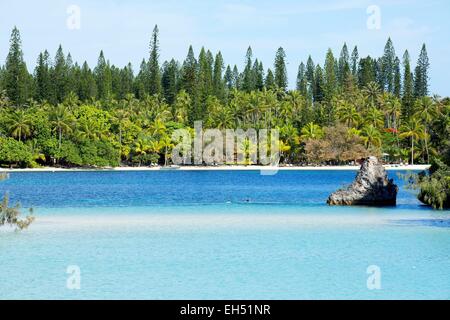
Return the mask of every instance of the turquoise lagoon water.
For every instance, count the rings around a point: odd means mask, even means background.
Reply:
[[[0,299],[356,299],[450,299],[450,212],[434,212],[420,205],[413,194],[401,188],[397,208],[329,207],[325,204],[328,194],[353,180],[355,173],[346,171],[283,171],[274,176],[261,176],[257,171],[178,171],[174,172],[100,172],[12,173],[9,180],[0,183],[0,194],[9,192],[13,201],[20,201],[23,206],[35,208],[36,222],[25,232],[15,233],[7,229],[0,230]],[[381,290],[367,289],[367,267],[377,265],[381,272]],[[77,290],[67,289],[67,267],[77,265],[81,272],[81,288]],[[396,172],[389,173],[401,184]]]

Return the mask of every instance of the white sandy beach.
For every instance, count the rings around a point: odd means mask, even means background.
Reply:
[[[286,166],[278,167],[256,166],[193,166],[171,167],[125,167],[89,168],[56,168],[50,167],[19,169],[10,169],[0,168],[0,173],[21,172],[69,172],[104,171],[163,171],[167,170],[174,171],[264,171],[268,172],[279,171],[325,171],[329,170],[334,171],[356,171],[360,169],[360,166]],[[421,171],[429,169],[430,165],[385,165],[385,170],[414,171]]]

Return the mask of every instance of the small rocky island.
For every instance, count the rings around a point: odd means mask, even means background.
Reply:
[[[398,191],[398,187],[394,183],[392,179],[388,179],[386,171],[376,157],[369,157],[364,161],[358,174],[354,182],[347,188],[339,190],[329,196],[327,203],[330,205],[356,205],[379,206],[395,206]]]

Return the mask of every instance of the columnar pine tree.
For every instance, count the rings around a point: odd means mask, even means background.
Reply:
[[[254,64],[253,67],[253,71],[255,79],[255,89],[260,91],[264,89],[264,70],[263,63],[258,61],[258,59],[256,59]]]
[[[79,82],[78,93],[79,98],[84,101],[89,99],[94,98],[97,96],[97,86],[96,81],[91,69],[89,67],[86,61],[82,65],[81,69],[80,80]]]
[[[68,84],[69,86],[68,77],[68,69],[65,56],[61,44],[57,50],[54,60],[53,67],[51,68],[52,90],[52,98],[54,99],[53,103],[59,103],[63,101],[65,97],[68,93]]]
[[[395,50],[391,38],[389,38],[387,42],[384,50],[384,54],[381,61],[381,85],[382,89],[387,91],[394,94],[394,85],[395,63],[395,57],[396,59]]]
[[[195,105],[194,110],[193,121],[204,120],[206,116],[206,102],[208,98],[213,92],[213,66],[214,60],[210,51],[206,51],[205,48],[202,48],[199,55],[198,62],[198,70],[197,81],[196,94],[194,104]]]
[[[112,93],[112,80],[111,69],[109,63],[105,59],[103,51],[101,51],[99,56],[97,65],[94,71],[98,91],[98,95],[99,99],[105,99],[109,97]]]
[[[176,61],[173,59],[169,62],[166,61],[163,65],[162,82],[162,88],[165,100],[171,105],[175,102],[175,97],[176,99],[178,89],[177,85],[178,81],[178,66]]]
[[[338,65],[338,72],[339,84],[342,88],[345,87],[345,83],[347,80],[349,76],[351,71],[350,68],[350,58],[347,45],[345,42],[344,45],[341,51],[339,60]]]
[[[251,47],[248,47],[245,59],[246,62],[242,77],[242,90],[249,92],[253,91],[255,88],[255,76],[253,72],[253,63],[252,59],[253,55]]]
[[[181,74],[182,79],[181,80],[181,88],[187,92],[191,97],[194,97],[196,87],[197,75],[197,63],[192,46],[190,46],[188,52],[187,56],[183,64]]]
[[[233,78],[233,73],[231,69],[230,65],[228,65],[225,72],[224,78],[225,84],[228,90],[230,90],[232,89],[234,85]]]
[[[307,61],[306,68],[306,76],[308,91],[309,89],[311,92],[315,82],[314,76],[315,70],[315,65],[311,56],[309,56]]]
[[[375,80],[379,87],[383,90],[385,90],[386,86],[386,78],[385,73],[383,69],[383,58],[379,58],[377,59],[373,59],[374,72],[375,76]]]
[[[3,85],[7,95],[12,102],[18,105],[23,104],[31,95],[31,87],[29,79],[29,76],[26,65],[23,58],[22,45],[19,31],[15,26],[11,34],[10,43],[10,47],[5,66]]]
[[[274,76],[275,80],[275,84],[278,88],[283,90],[286,91],[288,86],[287,69],[285,59],[286,59],[286,55],[283,48],[281,46],[277,51],[275,59],[274,68],[275,72]]]
[[[216,55],[216,56],[214,60],[213,81],[213,94],[218,98],[223,101],[225,92],[224,87],[223,73],[224,69],[224,61],[221,52],[219,51]]]
[[[133,91],[134,76],[133,69],[131,63],[127,63],[129,64],[123,68],[120,72],[120,91],[118,95],[119,100],[120,99],[124,99],[127,95],[132,93]]]
[[[307,89],[306,69],[305,65],[302,61],[301,63],[298,70],[296,88],[297,90],[304,95],[306,95]]]
[[[357,46],[355,46],[352,53],[351,60],[351,65],[352,63],[351,69],[353,77],[356,79],[358,75],[358,74],[359,54]]]
[[[267,72],[267,75],[265,81],[265,87],[269,90],[274,90],[276,88],[275,79],[273,71],[269,68]]]
[[[395,57],[394,66],[394,80],[393,78],[394,85],[393,94],[398,98],[402,97],[401,96],[401,78],[400,61],[398,57]]]
[[[76,91],[78,79],[76,76],[76,70],[78,66],[76,63],[74,64],[72,57],[70,53],[69,52],[66,59],[67,71],[67,85],[66,89],[68,94],[77,92]]]
[[[427,45],[423,44],[419,57],[415,71],[414,78],[415,90],[415,97],[418,98],[423,97],[428,95],[429,91],[428,79],[429,77],[428,73],[429,71],[429,59],[427,53],[426,46]]]
[[[324,81],[325,82],[324,87],[325,100],[330,101],[336,92],[337,86],[337,81],[335,65],[335,59],[331,50],[332,49],[329,49],[326,56]]]
[[[39,54],[36,67],[34,72],[35,88],[35,99],[39,101],[45,101],[43,100],[52,101],[50,97],[51,88],[52,84],[51,85],[50,70],[50,59],[49,54],[47,50],[43,51],[45,52]]]
[[[145,59],[143,59],[140,65],[140,70],[136,78],[135,85],[134,83],[136,97],[138,98],[142,98],[147,94],[149,93],[148,89],[149,79],[149,71],[148,64]]]
[[[313,90],[313,95],[314,101],[319,102],[323,101],[325,96],[325,92],[324,91],[325,87],[324,80],[323,70],[319,64],[318,64],[315,71],[315,82]]]
[[[112,94],[114,94],[114,98],[118,98],[118,96],[121,90],[121,79],[120,68],[119,68],[114,65],[113,65],[110,67],[111,77],[112,91],[111,89]]]
[[[241,88],[241,79],[239,71],[236,65],[234,65],[233,72],[233,78],[234,88],[240,90]]]
[[[155,25],[152,36],[150,44],[150,57],[148,62],[149,74],[149,81],[148,88],[149,94],[153,95],[161,93],[161,79],[159,63],[159,40],[158,38],[159,30],[157,25]]]

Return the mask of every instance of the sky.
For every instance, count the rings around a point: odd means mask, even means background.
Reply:
[[[66,54],[70,52],[74,60],[81,63],[86,59],[91,67],[95,67],[100,50],[104,50],[105,56],[113,64],[122,67],[131,62],[136,72],[142,59],[148,57],[149,43],[154,24],[158,25],[160,33],[161,62],[173,58],[182,61],[186,57],[188,48],[191,43],[197,56],[202,46],[215,53],[220,50],[227,64],[237,64],[241,71],[244,64],[246,49],[251,46],[255,57],[263,61],[265,68],[272,67],[276,50],[281,46],[286,52],[288,65],[289,85],[293,89],[299,64],[311,55],[314,62],[323,64],[326,52],[330,47],[337,57],[345,41],[351,50],[357,44],[361,56],[381,56],[388,37],[392,38],[398,57],[408,48],[415,66],[422,43],[426,43],[431,64],[430,77],[430,92],[450,97],[450,87],[448,83],[450,67],[450,2],[446,0],[337,0],[333,1],[291,0],[254,1],[220,0],[129,0],[125,1],[111,0],[44,0],[38,1],[0,0],[0,63],[3,64],[8,52],[10,32],[15,25],[21,32],[25,59],[30,70],[34,69],[38,53],[47,48],[53,57],[60,43]]]

